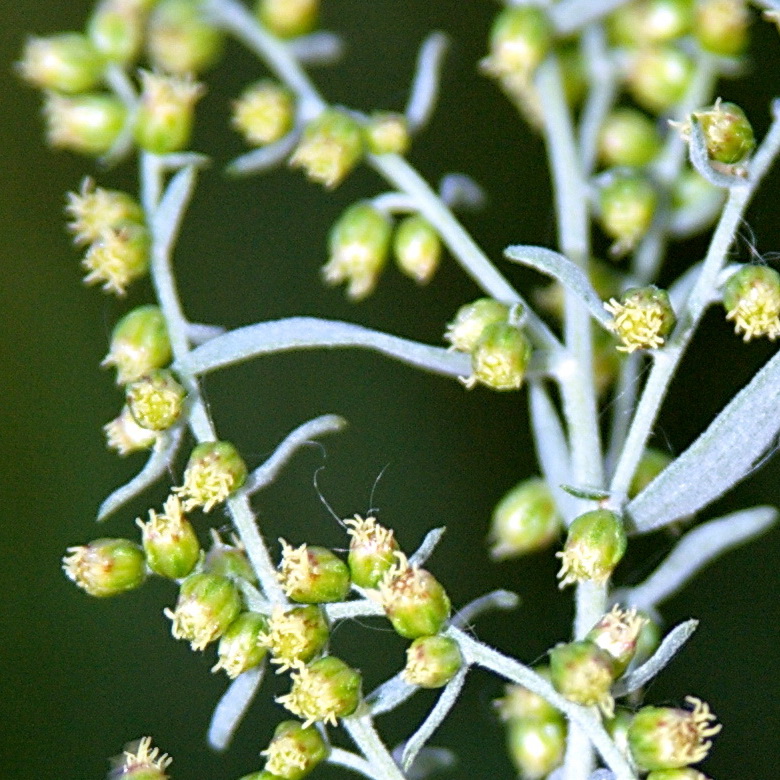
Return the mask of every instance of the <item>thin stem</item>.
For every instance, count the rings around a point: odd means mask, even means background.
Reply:
[[[559,4],[550,8],[550,15],[558,33],[562,36],[569,36],[588,24],[601,18],[623,5],[627,4],[630,0],[563,0]]]
[[[327,763],[343,767],[373,780],[381,780],[381,776],[376,774],[371,764],[367,761],[356,754],[346,750],[336,747],[331,748],[327,759]]]
[[[342,719],[343,726],[372,767],[374,776],[380,780],[405,780],[405,777],[397,765],[376,731],[371,716],[366,714],[361,714]]]

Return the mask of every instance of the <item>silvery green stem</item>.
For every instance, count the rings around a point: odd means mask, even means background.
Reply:
[[[558,33],[562,36],[567,36],[573,34],[581,28],[605,16],[623,5],[627,4],[630,0],[563,0],[550,9],[550,15]]]
[[[372,780],[382,780],[382,776],[377,774],[370,763],[356,754],[346,750],[334,746],[330,751],[326,760],[327,763],[343,767]]]
[[[379,736],[374,726],[372,717],[367,714],[358,714],[342,719],[341,723],[356,745],[372,767],[373,775],[378,780],[405,780],[405,776],[396,763]]]

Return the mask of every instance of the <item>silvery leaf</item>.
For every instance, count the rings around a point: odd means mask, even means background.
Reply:
[[[216,750],[223,751],[228,747],[235,731],[239,725],[256,694],[262,681],[265,665],[261,665],[245,672],[238,676],[231,684],[216,706],[211,721],[208,732],[208,744]]]

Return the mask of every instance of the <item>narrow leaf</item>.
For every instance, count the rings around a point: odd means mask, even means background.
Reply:
[[[164,475],[175,456],[182,439],[183,431],[183,426],[179,426],[162,434],[157,444],[152,451],[143,469],[132,479],[124,485],[114,491],[103,501],[98,510],[97,521],[102,522],[111,514],[155,483]]]
[[[440,541],[446,530],[445,526],[430,530],[419,547],[412,556],[409,557],[409,563],[414,566],[421,566],[429,558]]]
[[[218,703],[214,711],[208,732],[208,744],[217,751],[224,751],[229,745],[235,732],[259,689],[264,674],[265,664],[261,665],[245,672],[238,676],[231,684]]]
[[[692,619],[679,624],[668,633],[657,650],[649,660],[635,670],[616,682],[611,691],[615,697],[624,696],[637,690],[660,673],[679,651],[692,635],[696,629],[699,621]]]
[[[350,751],[335,747],[331,747],[330,751],[326,759],[326,763],[342,767],[350,770],[365,777],[375,780],[382,780],[370,763],[360,756]]]
[[[510,610],[517,608],[520,603],[520,597],[515,593],[507,590],[499,589],[484,595],[474,600],[459,610],[451,620],[451,624],[461,628],[469,625],[476,617],[486,611],[495,609]]]
[[[365,698],[373,717],[393,710],[410,698],[419,690],[417,686],[411,685],[404,680],[401,673],[390,678],[375,689]]]
[[[196,171],[193,165],[189,165],[181,170],[172,177],[153,216],[152,227],[156,246],[158,244],[160,253],[166,253],[174,237],[178,235],[181,219],[192,195],[196,177]]]
[[[610,497],[609,492],[599,488],[580,487],[567,484],[561,484],[560,486],[563,491],[576,498],[593,501],[602,501]]]
[[[405,114],[409,125],[412,130],[418,129],[426,125],[435,108],[438,97],[440,82],[440,74],[443,60],[447,47],[447,38],[442,32],[437,32],[428,36],[420,48],[417,60],[416,70],[413,80]]]
[[[439,698],[426,719],[408,741],[404,749],[402,759],[402,765],[405,771],[409,769],[418,753],[446,717],[456,702],[461,691],[468,671],[468,666],[464,665],[450,682],[444,688]]]
[[[509,246],[504,252],[505,258],[532,268],[555,279],[566,288],[577,295],[587,307],[594,319],[606,328],[611,319],[604,307],[603,302],[592,287],[585,272],[562,254],[542,247],[523,245]]]
[[[457,763],[457,755],[447,748],[425,746],[419,751],[414,761],[406,772],[406,780],[426,780],[430,775],[453,769]],[[400,761],[405,745],[402,743],[393,750],[393,757]]]
[[[773,445],[780,429],[780,353],[777,353],[729,403],[699,438],[628,505],[627,510],[638,532],[644,533],[664,526],[680,518],[692,515],[725,493],[747,476]]]
[[[280,166],[290,154],[295,147],[299,139],[299,133],[292,132],[272,144],[254,149],[236,158],[226,166],[226,173],[233,176],[245,176],[268,171]]]
[[[464,377],[471,374],[470,356],[394,336],[350,323],[306,317],[293,317],[284,319],[259,323],[234,330],[211,340],[193,350],[185,359],[182,368],[200,375],[261,355],[299,349],[338,347],[354,347],[371,349],[411,365],[451,377]]]

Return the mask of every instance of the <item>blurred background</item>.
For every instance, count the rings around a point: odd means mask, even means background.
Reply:
[[[63,199],[90,172],[105,186],[136,189],[133,164],[102,172],[88,160],[44,148],[39,95],[16,78],[12,70],[26,36],[81,28],[91,5],[84,0],[14,0],[0,11],[1,136],[0,223],[4,237],[0,348],[3,353],[0,468],[3,629],[0,680],[0,776],[9,780],[100,778],[126,742],[146,734],[174,757],[174,778],[232,780],[263,765],[258,755],[284,712],[263,694],[225,755],[214,754],[204,742],[211,711],[226,687],[226,677],[209,674],[213,653],[195,654],[171,637],[162,609],[175,601],[175,587],[154,580],[128,597],[91,600],[64,578],[59,564],[66,547],[104,535],[137,537],[133,520],[164,500],[166,483],[96,528],[94,518],[101,499],[141,468],[143,454],[121,459],[106,450],[101,426],[117,414],[122,400],[110,373],[99,369],[113,323],[130,307],[152,300],[148,284],[138,284],[120,301],[81,285],[77,254],[64,230]],[[535,470],[523,392],[509,395],[472,390],[359,351],[274,356],[209,377],[204,386],[220,435],[236,443],[252,467],[258,464],[288,431],[312,416],[334,411],[350,420],[348,431],[298,455],[277,482],[254,500],[264,530],[276,554],[276,537],[342,547],[346,539],[319,499],[312,477],[320,466],[319,489],[342,518],[375,506],[406,549],[414,549],[429,528],[446,524],[448,531],[429,566],[448,589],[456,607],[497,586],[517,590],[523,601],[516,613],[483,616],[475,634],[529,663],[542,660],[546,650],[569,635],[570,593],[558,594],[552,551],[514,562],[490,563],[485,540],[491,508],[509,487]],[[346,319],[437,345],[456,308],[480,294],[451,261],[425,289],[388,270],[373,298],[355,306],[319,282],[328,228],[346,205],[386,188],[369,170],[361,169],[332,194],[285,170],[235,182],[220,172],[243,147],[226,122],[230,100],[264,69],[231,44],[224,64],[208,77],[209,91],[201,106],[194,148],[213,156],[184,224],[175,260],[184,304],[191,319],[230,327],[296,313]],[[348,50],[343,64],[313,73],[327,98],[362,109],[403,109],[419,43],[430,30],[442,29],[451,37],[439,109],[410,156],[430,182],[453,170],[471,174],[485,187],[490,207],[463,220],[501,269],[526,292],[536,280],[500,260],[508,243],[554,244],[554,227],[542,145],[490,82],[475,72],[496,7],[492,2],[323,0],[323,26],[343,31]],[[651,704],[679,702],[689,693],[709,701],[725,726],[704,769],[715,779],[757,780],[771,776],[780,719],[778,569],[780,533],[776,530],[760,541],[726,556],[665,605],[668,626],[693,616],[703,621],[689,646],[645,694]],[[717,311],[708,317],[675,382],[658,427],[657,445],[679,454],[773,351],[770,344],[743,345]],[[502,692],[499,681],[477,671],[470,676],[460,704],[432,742],[457,748],[460,761],[451,778],[513,776],[491,701]],[[768,125],[768,102],[780,87],[780,43],[775,27],[756,23],[753,63],[719,94],[742,103],[760,136]],[[382,624],[342,625],[335,637],[335,650],[364,671],[368,689],[403,665],[404,644]],[[761,253],[780,248],[778,172],[772,173],[747,217]],[[780,499],[778,458],[710,510],[707,516]],[[639,582],[674,544],[673,536],[661,534],[636,544],[619,571],[619,583]],[[377,723],[391,745],[423,718],[435,697],[426,693]],[[704,240],[676,247],[671,267],[680,270],[701,258]],[[280,679],[269,679],[265,693],[287,687]],[[341,777],[341,771],[320,769],[321,777]],[[735,252],[749,258],[744,242]]]

